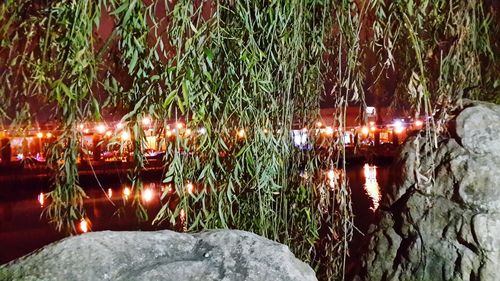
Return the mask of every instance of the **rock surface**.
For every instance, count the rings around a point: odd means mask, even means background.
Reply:
[[[456,133],[454,137],[440,141],[437,150],[427,153],[415,137],[408,140],[394,169],[395,180],[381,204],[379,223],[370,228],[368,249],[361,259],[362,266],[354,280],[368,280],[372,281],[393,280],[405,281],[416,280],[467,280],[496,281],[500,279],[500,105],[478,103],[463,109],[456,119]],[[425,180],[426,171],[433,172],[434,180]],[[417,158],[417,151],[421,156],[425,153],[431,157]],[[414,172],[417,168],[421,171],[424,177]]]
[[[170,231],[144,232],[95,232],[68,238],[50,245],[35,253],[0,267],[0,280],[170,280],[174,281],[193,280],[209,281],[214,280],[316,280],[315,273],[309,266],[295,258],[286,246],[277,243],[248,232],[231,230],[219,230],[192,234],[183,234]]]

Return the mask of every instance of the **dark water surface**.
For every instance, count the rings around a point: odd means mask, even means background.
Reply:
[[[27,183],[9,183],[9,187],[0,185],[0,265],[20,257],[66,236],[65,234],[57,232],[42,214],[46,203],[42,207],[39,198],[40,193],[48,191],[48,184],[44,179]],[[124,190],[127,186],[125,177],[102,183],[102,189],[95,181],[84,184],[84,188],[90,198],[84,202],[90,222],[92,231],[109,230],[151,230],[166,229],[167,225],[151,225],[151,220],[144,222],[138,222],[135,213],[135,208],[123,197]],[[347,174],[351,187],[355,226],[362,232],[366,232],[370,223],[374,222],[377,201],[389,183],[390,177],[389,166],[352,165],[348,167]],[[144,186],[151,191],[149,200],[145,204],[151,219],[158,212],[160,205],[159,197],[164,187],[159,180],[149,179]],[[363,238],[362,234],[356,231],[352,244],[353,248]]]

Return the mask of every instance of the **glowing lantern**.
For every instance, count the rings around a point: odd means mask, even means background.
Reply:
[[[53,134],[52,136],[52,133],[48,132],[46,135],[47,138],[52,138]]]
[[[244,129],[240,129],[237,134],[239,138],[244,138],[246,134]]]
[[[127,187],[126,186],[123,190],[123,195],[125,199],[128,199],[131,194],[131,190]]]
[[[79,228],[82,233],[87,233],[89,230],[89,224],[86,219],[81,219],[80,223],[79,224]]]
[[[41,132],[39,132],[36,134],[38,138],[42,138],[43,137],[43,133]]]
[[[179,122],[176,124],[176,126],[178,129],[182,129],[183,127],[183,123]]]
[[[153,198],[153,193],[152,189],[148,188],[146,190],[145,188],[143,192],[142,193],[142,198],[144,202],[150,202]]]

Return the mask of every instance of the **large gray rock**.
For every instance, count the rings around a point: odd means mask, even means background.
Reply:
[[[381,204],[379,223],[371,227],[368,249],[361,259],[362,265],[355,279],[375,281],[390,280],[406,281],[421,280],[453,280],[496,281],[500,279],[500,106],[482,103],[469,105],[456,117],[456,133],[454,138],[442,139],[435,151],[424,150],[424,144],[412,137],[408,140],[394,169],[395,180]],[[434,176],[432,180],[425,179],[431,172]],[[418,176],[417,169],[424,176]]]
[[[174,281],[193,280],[209,281],[214,280],[316,280],[315,273],[309,266],[295,258],[286,246],[277,243],[248,232],[229,230],[219,230],[192,234],[183,234],[170,231],[144,232],[113,232],[109,231],[89,233],[65,239],[48,246],[38,252],[15,261],[0,268],[0,280],[6,280],[170,280]]]

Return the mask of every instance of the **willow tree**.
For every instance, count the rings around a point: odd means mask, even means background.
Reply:
[[[486,9],[494,9],[489,1],[392,1],[278,0],[148,1],[144,0],[56,1],[6,1],[0,8],[0,98],[0,114],[4,124],[31,124],[40,104],[48,105],[62,132],[50,149],[48,164],[53,172],[53,188],[47,214],[58,229],[74,229],[74,222],[86,216],[83,204],[86,192],[79,186],[77,164],[81,135],[76,125],[86,121],[102,121],[101,112],[114,110],[123,114],[121,121],[131,133],[135,166],[129,173],[135,195],[142,192],[141,173],[146,163],[143,156],[145,133],[140,121],[145,115],[157,120],[155,130],[167,149],[164,182],[175,187],[175,196],[163,193],[164,205],[153,221],[178,223],[181,215],[189,232],[210,228],[235,228],[249,230],[289,245],[298,257],[310,262],[323,280],[341,278],[352,231],[350,194],[344,173],[344,145],[341,140],[329,142],[323,151],[294,149],[290,137],[291,128],[312,128],[318,117],[319,101],[326,79],[333,85],[332,105],[338,108],[334,124],[341,135],[344,129],[346,106],[353,103],[364,105],[365,90],[385,79],[394,79],[398,100],[413,106],[416,115],[435,116],[440,108],[438,122],[430,118],[427,128],[437,128],[469,89],[469,98],[486,92],[495,97],[498,91],[495,75],[498,71],[498,43],[490,43],[494,19]],[[168,122],[181,115],[188,128],[204,128],[204,133],[188,139],[177,132],[173,138],[167,138]],[[147,215],[137,198],[134,202],[142,219]],[[376,64],[368,67],[365,63],[370,54],[376,56]],[[424,139],[432,148],[434,134],[429,131]],[[196,193],[186,188],[189,183],[196,185]]]
[[[321,156],[313,151],[302,151],[294,148],[289,134],[293,126],[308,127],[317,120],[319,98],[323,85],[322,76],[325,34],[330,31],[332,6],[330,1],[131,1],[109,1],[9,1],[1,6],[2,67],[8,70],[1,73],[4,121],[12,118],[29,123],[39,104],[50,104],[62,132],[50,149],[48,164],[53,172],[53,189],[49,194],[51,201],[46,213],[58,229],[74,229],[74,222],[85,217],[83,202],[86,196],[84,189],[79,186],[77,164],[81,135],[77,127],[83,121],[101,121],[102,110],[119,109],[123,114],[121,121],[130,131],[134,149],[134,167],[129,174],[136,196],[142,192],[141,173],[145,163],[143,155],[145,134],[140,121],[145,115],[156,119],[156,130],[166,146],[166,171],[163,181],[175,187],[175,197],[164,192],[165,203],[153,221],[179,223],[180,215],[189,231],[211,228],[237,228],[251,231],[290,245],[295,254],[320,269],[325,277],[340,276],[345,262],[347,245],[351,234],[350,198],[345,179],[338,170],[337,156],[342,149],[331,149],[327,156]],[[168,124],[162,121],[177,117],[174,111],[184,118],[187,128],[204,128],[204,133],[192,138],[181,137],[179,129],[174,140],[165,136]],[[147,215],[137,198],[134,202],[142,219]],[[196,193],[186,189],[188,183],[196,185]],[[336,171],[335,178],[327,177],[327,170]]]

